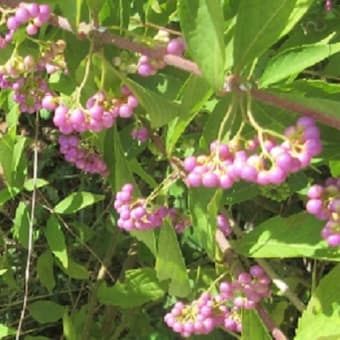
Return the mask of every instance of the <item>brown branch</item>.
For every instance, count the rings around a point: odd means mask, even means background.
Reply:
[[[325,113],[292,101],[286,99],[262,90],[256,89],[251,89],[250,92],[251,96],[256,99],[274,106],[289,110],[303,115],[308,116],[320,122],[333,127],[340,129],[340,120],[325,114]]]

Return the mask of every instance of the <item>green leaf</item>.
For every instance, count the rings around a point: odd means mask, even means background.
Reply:
[[[199,0],[195,1],[179,0],[179,13],[181,26],[189,52],[193,59],[198,65],[204,77],[214,89],[220,89],[223,87],[224,79],[225,52],[224,39],[224,26],[223,9],[219,0]]]
[[[331,161],[329,162],[329,166],[331,171],[331,175],[334,177],[339,177],[340,175],[340,160],[335,160],[337,161]]]
[[[44,287],[46,287],[50,294],[52,292],[54,287],[56,283],[54,277],[53,269],[53,265],[54,261],[51,252],[47,251],[46,251],[40,255],[37,261],[37,273],[40,281]]]
[[[62,268],[63,271],[71,278],[79,280],[88,280],[89,278],[89,273],[86,267],[74,261],[73,259],[69,258],[68,259],[68,264],[67,268],[63,267]]]
[[[0,339],[1,339],[8,336],[13,335],[17,334],[16,333],[16,330],[13,328],[11,328],[7,326],[4,324],[0,323]]]
[[[29,191],[33,191],[34,186],[33,188],[34,180],[32,179],[27,179],[24,184],[24,186],[25,190]],[[50,183],[46,180],[41,178],[37,178],[36,181],[36,188],[40,188],[45,186],[49,184]]]
[[[65,307],[56,303],[46,300],[42,300],[44,301],[38,301],[33,303],[28,306],[28,309],[31,315],[34,319],[40,323],[48,323],[55,322],[62,318],[65,310]]]
[[[161,281],[169,279],[170,280],[169,293],[174,296],[183,297],[187,296],[190,292],[190,287],[188,275],[186,269],[185,262],[179,245],[177,239],[176,233],[173,227],[167,222],[165,222],[160,231],[157,256],[156,261],[156,270],[158,279]]]
[[[14,221],[13,230],[13,236],[17,238],[22,246],[26,249],[28,248],[29,230],[30,219],[29,214],[28,208],[24,202],[20,202],[16,210]]]
[[[27,336],[23,339],[26,340],[50,340],[50,338],[43,336]]]
[[[155,270],[151,268],[142,268],[125,271],[125,278],[124,282],[118,282],[112,287],[108,287],[105,283],[101,284],[98,290],[98,298],[101,304],[119,306],[123,308],[131,308],[140,306],[146,303],[160,299],[165,293],[157,279]]]
[[[176,118],[170,122],[167,130],[166,141],[166,149],[168,154],[171,155],[176,144],[178,140],[184,132],[186,128],[199,112],[201,108],[205,103],[207,99],[211,96],[212,92],[211,88],[205,81],[198,77],[194,76],[190,76],[187,81],[184,85],[182,91],[182,101],[183,111],[187,113],[181,116]]]
[[[340,43],[336,43],[334,44],[314,44],[296,47],[284,51],[279,54],[270,60],[264,72],[259,81],[259,87],[266,87],[271,84],[278,82],[292,75],[298,74],[307,68],[323,60],[340,51]]]
[[[316,290],[314,291],[306,309],[299,320],[295,340],[316,339],[339,339],[340,335],[340,285],[340,265],[337,265],[335,268],[322,278]]]
[[[267,340],[271,340],[272,338],[268,332],[265,326],[255,310],[252,310],[242,309],[242,335],[241,339],[244,340],[252,340],[256,339]]]
[[[259,190],[257,185],[249,183],[241,182],[239,182],[234,184],[232,188],[231,188],[225,192],[226,202],[229,205],[240,203],[251,199],[255,197],[259,194]]]
[[[66,244],[64,234],[61,229],[60,223],[57,218],[52,214],[47,221],[47,225],[45,230],[45,234],[49,247],[52,252],[60,261],[64,268],[67,268],[69,264],[69,259],[68,257]]]
[[[75,192],[73,193],[72,193],[60,202],[54,207],[54,211],[57,213],[62,214],[71,214],[85,208],[85,207],[90,206],[102,200],[106,197],[103,195],[94,194],[89,192]]]
[[[0,163],[2,167],[4,174],[4,176],[6,180],[9,185],[12,185],[13,170],[12,166],[13,158],[13,152],[15,141],[9,132],[8,133],[2,136],[0,140]]]
[[[169,101],[162,96],[156,93],[151,91],[135,82],[129,79],[117,72],[114,73],[125,83],[138,100],[141,106],[145,109],[146,113],[150,116],[150,123],[152,128],[157,128],[167,124],[170,121],[176,117],[182,115],[181,107],[179,104]]]
[[[14,198],[19,192],[20,194],[20,189],[13,187],[8,188],[8,187],[1,190],[0,191],[0,207],[9,200]]]
[[[314,96],[310,96],[307,94],[297,93],[294,89],[294,83],[290,88],[290,93],[283,92],[279,91],[269,91],[280,99],[282,100],[286,100],[292,103],[300,104],[304,106],[306,110],[310,109],[314,111],[318,111],[326,118],[334,120],[334,119],[339,120],[340,118],[340,105],[339,101],[335,100],[326,99]],[[329,126],[333,126],[332,123],[328,123]]]
[[[244,256],[258,258],[279,258],[302,257],[306,257],[336,261],[340,261],[340,249],[332,249],[327,244],[320,236],[320,232],[326,221],[319,221],[313,216],[305,212],[302,212],[286,218],[278,216],[272,218],[255,227],[252,231],[245,235],[239,240],[232,243],[236,251]]]
[[[239,6],[235,29],[234,46],[234,60],[237,73],[244,68],[244,66],[252,64],[256,58],[260,56],[281,37],[289,32],[297,22],[304,14],[313,2],[313,0],[284,0],[280,1],[264,0],[241,0]]]
[[[191,212],[194,234],[197,239],[200,246],[207,251],[210,258],[214,260],[216,244],[215,240],[216,224],[216,220],[219,204],[222,194],[222,190],[211,190],[203,188],[198,188],[189,190],[189,207]]]

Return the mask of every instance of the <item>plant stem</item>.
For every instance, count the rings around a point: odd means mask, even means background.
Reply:
[[[302,313],[305,309],[306,308],[304,304],[293,291],[289,288],[288,284],[284,281],[274,272],[269,263],[265,260],[261,259],[257,259],[258,264],[261,266],[272,280],[272,281],[280,291],[280,292],[284,294],[287,298],[295,307],[298,311]]]
[[[38,148],[39,126],[39,114],[37,111],[35,119],[35,129],[33,145],[33,188],[31,202],[31,209],[29,225],[28,236],[28,248],[26,265],[25,272],[25,278],[24,293],[23,304],[19,321],[16,333],[16,340],[19,340],[27,306],[29,291],[30,269],[31,260],[33,253],[33,229],[35,217],[36,201],[37,188],[38,166]]]

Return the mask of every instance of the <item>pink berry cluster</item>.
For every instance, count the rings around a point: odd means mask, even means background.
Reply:
[[[175,208],[171,208],[168,210],[168,214],[171,221],[173,225],[176,232],[179,233],[183,233],[186,228],[191,226],[191,221],[189,217],[185,216],[184,216],[180,213],[179,209]]]
[[[51,110],[55,108],[53,122],[63,134],[69,134],[75,132],[79,132],[90,131],[99,132],[104,129],[112,127],[117,117],[125,118],[129,118],[134,114],[134,110],[138,105],[138,101],[134,95],[130,91],[127,87],[121,87],[122,95],[118,98],[112,98],[102,92],[97,93],[88,99],[85,109],[78,107],[72,109],[62,104],[57,105],[53,99],[53,97],[49,97],[45,103],[44,108]]]
[[[147,128],[143,127],[139,129],[135,129],[131,131],[131,134],[132,138],[142,143],[147,141],[149,137],[149,132]]]
[[[242,328],[241,321],[241,308],[254,309],[261,300],[270,296],[270,279],[259,266],[252,266],[249,272],[243,272],[239,274],[237,280],[221,282],[218,293],[213,296],[209,292],[204,292],[200,297],[189,304],[185,304],[182,302],[177,302],[169,313],[166,314],[164,318],[165,323],[175,332],[180,334],[184,337],[188,337],[194,334],[198,335],[211,333],[217,326],[233,332],[241,332]]]
[[[133,194],[134,186],[127,182],[116,195],[114,205],[115,210],[118,212],[119,216],[117,223],[118,227],[126,231],[139,230],[147,230],[156,228],[161,226],[165,217],[168,215],[168,208],[164,206],[158,207],[150,207],[150,205],[145,198],[134,199]]]
[[[64,41],[60,40],[48,46],[48,49],[44,49],[41,56],[37,59],[30,55],[23,57],[19,55],[13,55],[5,64],[0,66],[0,88],[5,89],[12,89],[14,94],[13,97],[14,101],[18,103],[21,112],[33,113],[40,110],[44,106],[45,98],[54,97],[48,86],[48,84],[45,78],[45,72],[51,74],[60,70],[65,70],[66,66],[62,55],[65,45]]]
[[[147,77],[156,74],[158,71],[166,66],[164,62],[159,60],[149,58],[148,56],[142,55],[139,60],[137,66],[137,71],[140,76]],[[171,40],[167,44],[166,49],[166,53],[174,55],[182,56],[186,48],[185,43],[183,38],[179,37]]]
[[[308,166],[312,158],[321,152],[320,133],[314,122],[314,120],[308,117],[302,117],[297,122],[295,126],[291,126],[286,129],[283,136],[284,140],[280,145],[272,138],[268,138],[263,142],[265,150],[261,149],[258,151],[260,145],[257,137],[248,143],[247,149],[243,150],[235,149],[232,143],[226,144],[216,141],[210,145],[210,155],[191,156],[186,158],[183,163],[184,170],[188,173],[185,179],[186,184],[190,187],[219,187],[223,189],[227,189],[240,179],[261,185],[274,184],[279,184],[284,182],[289,174],[296,172]]]
[[[218,214],[220,215],[217,215],[217,226],[222,232],[225,237],[229,237],[232,232],[231,226],[229,221],[228,217],[222,214]]]
[[[328,12],[332,10],[333,8],[333,4],[332,0],[326,0],[325,5],[325,10]]]
[[[329,246],[335,247],[340,245],[340,178],[328,178],[323,186],[318,184],[312,185],[307,193],[308,199],[306,206],[306,210],[311,214],[315,215],[319,220],[328,220],[321,232],[321,236],[326,240]]]
[[[7,18],[7,27],[8,31],[4,37],[0,37],[0,48],[5,48],[7,44],[11,42],[14,34],[22,25],[26,25],[26,33],[29,35],[34,35],[38,33],[39,28],[43,25],[50,19],[51,13],[50,7],[46,4],[30,3],[21,2],[18,6],[15,11],[15,13]]]
[[[85,172],[93,174],[99,174],[104,177],[108,176],[108,169],[105,163],[96,153],[81,145],[81,141],[77,136],[71,135],[67,136],[62,134],[59,138],[60,151],[64,156],[67,161],[73,164],[79,169]]]

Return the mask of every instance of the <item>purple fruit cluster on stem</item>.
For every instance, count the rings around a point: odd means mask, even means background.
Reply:
[[[175,332],[180,334],[184,337],[188,337],[194,334],[198,335],[211,333],[215,328],[220,327],[233,332],[242,332],[241,317],[241,309],[255,309],[257,305],[261,300],[270,296],[270,286],[271,280],[260,266],[255,265],[250,268],[249,272],[243,272],[238,275],[237,280],[221,282],[217,294],[213,295],[207,292],[202,293],[198,299],[186,304],[180,301],[176,303],[170,312],[165,315],[164,320],[167,325]]]
[[[217,187],[223,189],[230,189],[236,181],[242,180],[260,185],[275,184],[280,184],[284,182],[290,174],[298,171],[308,166],[312,158],[320,153],[322,149],[319,130],[315,124],[313,119],[306,117],[302,117],[297,122],[295,126],[290,126],[285,130],[282,143],[277,143],[272,137],[265,140],[258,153],[257,151],[257,141],[253,140],[255,144],[245,150],[236,149],[232,144],[225,144],[219,141],[213,142],[210,146],[210,154],[206,155],[194,156],[187,157],[182,164],[187,174],[184,182],[190,187]]]
[[[115,210],[119,213],[119,218],[117,222],[117,226],[125,231],[140,230],[147,230],[157,228],[161,226],[164,220],[168,215],[168,208],[164,206],[158,207],[151,207],[145,198],[134,199],[133,194],[134,189],[133,184],[127,182],[116,194],[114,205]]]
[[[335,247],[340,246],[340,178],[328,178],[323,185],[315,184],[310,187],[307,194],[308,198],[306,205],[306,211],[322,220],[328,220],[321,232],[321,235],[326,241],[330,247]]]
[[[79,137],[72,135],[67,136],[62,134],[59,138],[60,151],[64,156],[67,161],[75,165],[79,169],[85,172],[93,174],[99,174],[104,177],[108,176],[108,170],[107,166],[100,156],[95,153],[95,152],[87,150],[86,148],[82,147]]]
[[[14,34],[21,26],[26,25],[26,33],[31,36],[37,34],[40,27],[44,25],[50,19],[51,13],[50,7],[46,4],[30,3],[21,2],[16,9],[14,14],[8,17],[6,24],[8,30],[4,36],[0,38],[0,48],[5,48],[8,43],[12,42]]]

